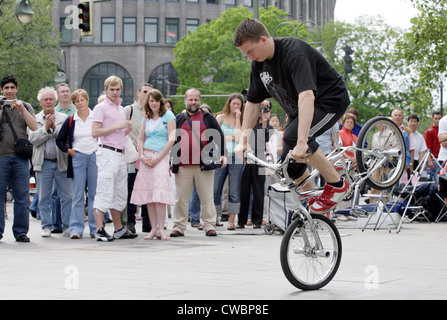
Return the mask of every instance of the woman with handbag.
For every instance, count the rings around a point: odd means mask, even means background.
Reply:
[[[98,144],[97,139],[92,136],[92,128],[93,112],[89,108],[89,97],[87,92],[82,89],[77,89],[71,95],[71,99],[77,110],[75,114],[67,118],[63,124],[56,140],[57,146],[64,152],[68,153],[68,162],[67,177],[72,179],[73,194],[72,209],[69,226],[71,239],[81,239],[83,234],[85,225],[85,213],[84,209],[85,199],[85,190],[87,185],[88,191],[88,220],[90,236],[94,238],[96,231],[95,219],[93,211],[93,204],[96,192],[98,168],[96,162],[96,152],[98,148]]]
[[[144,115],[137,143],[137,146],[140,158],[140,164],[130,202],[136,205],[147,205],[152,231],[143,239],[150,240],[156,237],[159,239],[167,240],[170,238],[165,234],[164,229],[166,214],[166,206],[175,204],[173,193],[171,189],[171,182],[169,170],[169,161],[168,154],[175,141],[175,134],[176,124],[174,114],[165,108],[165,101],[161,92],[155,88],[149,91],[143,105]]]
[[[228,152],[227,156],[228,160],[228,166],[215,170],[214,185],[214,202],[216,209],[218,220],[222,214],[222,195],[225,182],[228,176],[228,205],[227,209],[228,215],[228,230],[235,230],[235,216],[239,213],[240,201],[240,183],[244,165],[242,159],[237,158],[233,151],[239,140],[243,120],[244,104],[243,96],[238,93],[233,93],[227,100],[221,114],[216,117],[217,122],[219,123],[225,136],[226,147]]]

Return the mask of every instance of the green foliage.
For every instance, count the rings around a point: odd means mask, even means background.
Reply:
[[[419,81],[418,71],[406,64],[396,49],[396,45],[403,37],[404,31],[387,25],[381,17],[362,16],[353,24],[338,22],[331,22],[317,28],[311,23],[300,23],[296,21],[286,21],[286,12],[270,6],[268,10],[260,9],[260,18],[274,37],[297,36],[317,47],[340,74],[344,73],[343,47],[347,44],[354,50],[353,73],[349,74],[348,87],[352,102],[351,107],[357,108],[360,113],[359,122],[364,123],[376,114],[390,115],[394,108],[403,108],[405,116],[416,112],[422,120],[430,116],[433,106],[433,101],[431,89]],[[189,87],[196,87],[205,95],[216,94],[223,95],[241,91],[249,86],[250,62],[232,43],[234,31],[241,21],[253,15],[246,7],[238,7],[224,12],[221,17],[199,27],[178,43],[174,51],[175,59],[173,63],[178,72],[181,85],[178,89],[178,94],[183,94]],[[227,98],[204,98],[203,102],[209,104],[215,112],[220,111]],[[283,115],[283,110],[273,100],[273,112]],[[177,113],[183,109],[183,101],[177,101]]]
[[[221,17],[206,24],[200,25],[194,32],[183,38],[177,44],[174,50],[175,59],[172,64],[178,72],[181,85],[178,89],[178,94],[183,94],[189,87],[197,87],[203,95],[222,95],[240,92],[248,87],[251,63],[232,43],[234,32],[238,25],[245,19],[254,16],[246,7],[239,7],[223,12]],[[286,12],[270,6],[269,10],[260,9],[260,18],[271,33],[280,21],[285,21]],[[209,104],[215,113],[222,109],[227,98],[207,98],[202,101]],[[182,101],[176,101],[176,108],[178,113],[184,107]]]
[[[408,64],[414,65],[420,73],[420,81],[429,86],[435,89],[438,85],[441,75],[447,72],[447,40],[445,34],[447,27],[447,0],[412,0],[413,4],[418,11],[418,16],[412,19],[412,26],[410,32],[406,33],[405,36],[398,44],[401,56],[406,60]]]
[[[3,14],[0,18],[0,62],[1,78],[8,74],[14,74],[18,79],[19,84],[18,99],[30,102],[38,111],[40,108],[37,101],[37,93],[40,88],[50,82],[52,82],[57,71],[57,60],[59,51],[60,35],[53,27],[52,14],[53,1],[48,0],[32,1],[33,13],[33,20],[27,24],[22,24],[15,19],[14,12],[15,0],[4,0],[1,9]]]
[[[430,115],[433,101],[430,90],[419,83],[416,71],[405,64],[404,60],[397,55],[396,44],[403,34],[402,30],[387,25],[381,17],[362,16],[356,20],[354,24],[335,22],[325,25],[322,29],[324,44],[324,52],[328,60],[340,74],[344,73],[343,47],[348,44],[354,51],[353,56],[353,72],[349,74],[348,87],[352,102],[350,107],[358,109],[360,114],[359,121],[363,123],[378,114],[389,116],[394,108],[403,109],[406,116],[416,112],[422,118]]]

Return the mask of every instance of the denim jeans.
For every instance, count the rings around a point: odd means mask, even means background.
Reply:
[[[36,218],[37,220],[41,220],[40,213],[38,206],[38,199],[39,195],[38,194],[38,190],[34,195],[33,201],[32,201],[30,206],[30,210],[32,210],[36,212]]]
[[[0,159],[0,239],[4,232],[5,224],[4,206],[5,196],[9,184],[11,181],[12,190],[14,201],[14,207],[13,234],[16,240],[18,236],[27,234],[29,230],[29,205],[30,203],[29,190],[30,168],[29,161],[15,155],[10,156],[2,157]]]
[[[190,221],[191,225],[198,224],[200,224],[200,220],[201,204],[200,199],[197,192],[195,184],[194,185],[189,205],[189,211],[188,215],[190,216]]]
[[[96,152],[89,155],[78,152],[72,159],[74,177],[72,181],[73,197],[71,215],[69,225],[70,233],[71,235],[75,234],[82,236],[85,226],[85,213],[84,209],[85,199],[85,193],[86,185],[88,188],[88,201],[87,205],[88,211],[88,221],[90,236],[94,236],[96,232],[96,227],[93,209],[93,204],[96,192],[97,180],[97,175]]]
[[[36,171],[37,184],[39,195],[39,207],[41,218],[42,229],[46,228],[50,229],[53,227],[52,212],[53,203],[52,199],[53,183],[58,191],[58,195],[60,199],[61,203],[62,227],[63,230],[68,229],[70,220],[72,201],[72,183],[71,179],[67,178],[67,171],[59,172],[57,161],[44,160],[42,167],[42,171]]]
[[[225,181],[228,177],[229,190],[228,205],[227,209],[228,213],[239,213],[240,199],[240,186],[241,178],[244,168],[244,164],[240,164],[235,162],[235,156],[233,153],[230,160],[229,158],[228,165],[224,168],[216,169],[214,177],[214,202],[218,219],[221,215],[222,209],[222,194],[223,188]]]

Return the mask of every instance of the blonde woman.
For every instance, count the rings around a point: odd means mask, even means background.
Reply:
[[[89,97],[87,92],[82,89],[77,89],[71,95],[71,100],[77,110],[75,114],[66,119],[60,131],[56,141],[58,147],[64,152],[68,153],[68,167],[67,174],[68,178],[72,178],[73,195],[72,208],[69,227],[70,231],[70,238],[75,239],[82,238],[85,226],[85,216],[84,209],[86,184],[88,187],[88,222],[90,230],[90,236],[94,238],[96,231],[95,219],[93,211],[93,204],[96,192],[98,170],[96,162],[96,152],[98,148],[98,144],[97,139],[92,136],[92,127],[93,111],[89,109]]]

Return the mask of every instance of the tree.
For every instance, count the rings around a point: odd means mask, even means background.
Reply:
[[[343,47],[348,45],[354,50],[353,56],[353,70],[349,78],[348,87],[352,101],[351,106],[359,110],[360,114],[360,122],[365,122],[377,114],[390,115],[393,108],[402,108],[407,115],[414,113],[428,116],[432,98],[429,90],[418,81],[417,72],[411,68],[397,55],[396,44],[403,34],[403,30],[389,26],[384,21],[382,17],[362,16],[356,20],[354,24],[338,22],[329,23],[322,28],[322,33],[325,44],[325,54],[328,60],[340,74],[344,74]]]
[[[439,82],[440,76],[447,72],[447,40],[445,34],[447,27],[447,0],[412,0],[412,3],[419,12],[417,16],[411,20],[412,24],[410,32],[406,33],[404,38],[398,44],[401,56],[406,60],[408,64],[415,66],[420,73],[420,79],[424,84],[435,88]]]
[[[19,88],[18,97],[22,100],[30,102],[38,111],[40,108],[37,102],[37,93],[40,88],[53,80],[58,69],[56,64],[58,56],[60,39],[60,34],[53,28],[52,13],[52,9],[53,1],[47,0],[33,1],[33,19],[27,24],[22,24],[17,21],[13,15],[15,0],[6,0],[2,2],[2,11],[3,15],[0,18],[0,62],[1,78],[8,74],[13,74],[18,78],[19,84]]]
[[[206,24],[200,25],[194,32],[190,32],[178,42],[174,50],[175,59],[172,64],[178,72],[181,85],[178,89],[178,93],[181,94],[191,87],[199,88],[203,94],[223,95],[241,91],[248,88],[251,63],[232,43],[234,32],[238,25],[245,19],[254,16],[246,7],[231,8],[223,13],[221,17]],[[260,19],[272,33],[279,22],[284,22],[287,13],[271,6],[268,10],[260,9]],[[212,99],[213,111],[221,110],[227,98]]]

